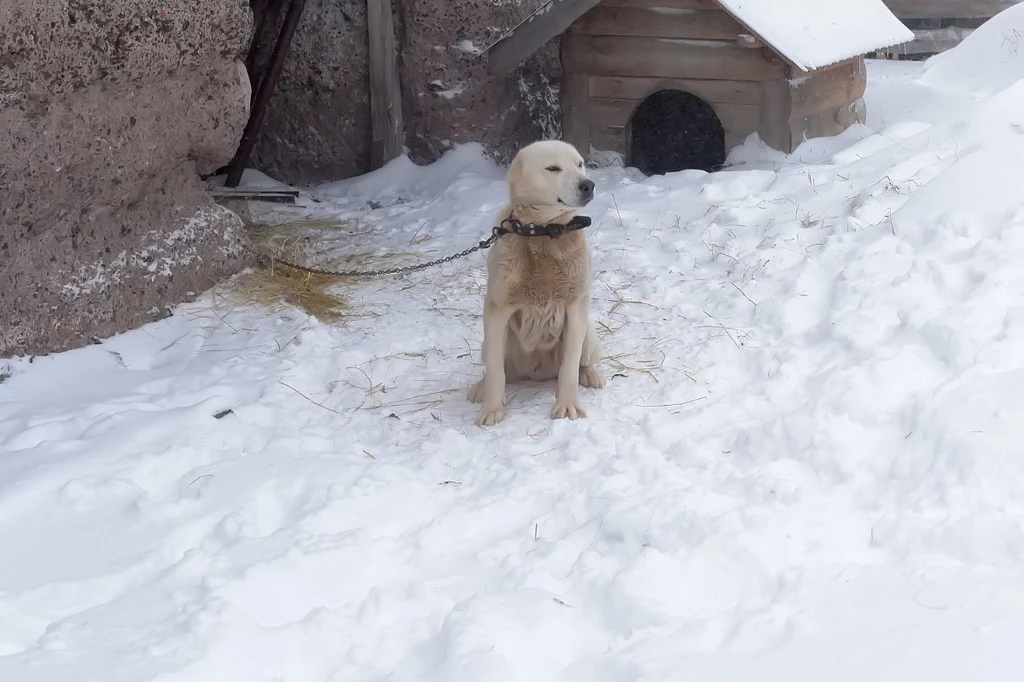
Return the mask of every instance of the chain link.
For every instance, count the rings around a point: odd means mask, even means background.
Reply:
[[[353,270],[331,270],[300,265],[269,255],[262,256],[264,260],[269,260],[271,264],[277,263],[292,269],[323,276],[366,279],[407,273],[432,267],[465,257],[475,252],[488,248],[493,245],[500,235],[498,228],[495,229],[491,236],[477,245],[455,254],[449,255],[433,261],[406,266],[386,269],[361,271]]]
[[[560,236],[566,232],[585,228],[591,224],[591,218],[584,216],[574,217],[567,225],[557,224],[538,225],[533,223],[523,223],[510,215],[498,226],[493,228],[491,236],[477,245],[460,252],[432,261],[408,266],[385,269],[360,271],[354,270],[332,270],[301,265],[266,254],[261,257],[261,262],[278,263],[292,269],[312,274],[333,277],[364,279],[408,273],[444,264],[490,247],[503,235],[512,233],[525,237],[547,236],[553,238]]]

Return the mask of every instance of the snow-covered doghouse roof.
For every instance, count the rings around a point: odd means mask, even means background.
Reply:
[[[882,0],[712,0],[707,4],[714,4],[731,15],[752,34],[789,63],[804,71],[812,71],[851,58],[912,40],[915,36],[887,7]],[[564,31],[602,0],[551,0],[488,49],[489,69],[493,75],[505,75],[550,40]],[[666,10],[672,12],[671,2],[666,0]]]

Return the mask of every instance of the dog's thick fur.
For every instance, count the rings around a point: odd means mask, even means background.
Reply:
[[[483,378],[469,390],[469,400],[482,404],[477,422],[485,426],[499,423],[504,418],[506,381],[557,379],[556,398],[551,417],[575,419],[587,416],[579,401],[579,384],[596,389],[604,387],[604,379],[594,365],[601,355],[601,346],[590,317],[591,289],[591,260],[584,230],[577,230],[552,239],[546,236],[524,237],[511,234],[502,236],[492,248],[487,261],[488,277],[484,306]],[[496,216],[496,225],[510,216],[528,224],[568,223],[593,198],[594,184],[587,176],[583,160],[573,145],[551,140],[532,143],[519,151],[509,169],[510,202]]]

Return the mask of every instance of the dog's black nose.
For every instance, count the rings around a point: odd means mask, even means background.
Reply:
[[[585,178],[579,181],[579,190],[582,195],[587,196],[592,196],[595,189],[595,185],[594,181],[588,178]]]

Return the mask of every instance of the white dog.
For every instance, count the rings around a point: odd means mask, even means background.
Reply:
[[[594,196],[595,183],[587,177],[583,159],[572,145],[558,141],[540,141],[522,148],[513,160],[508,175],[510,202],[498,214],[496,224],[523,226],[516,233],[501,236],[488,256],[488,280],[484,305],[483,378],[469,390],[469,400],[482,404],[477,423],[491,426],[504,419],[506,381],[558,379],[552,418],[578,419],[587,416],[579,401],[579,385],[599,390],[606,382],[594,366],[602,350],[590,317],[591,287],[591,260],[584,231],[578,228],[555,237],[548,236],[548,226],[566,226]],[[531,226],[538,234],[530,237]],[[512,218],[519,223],[502,222]]]

